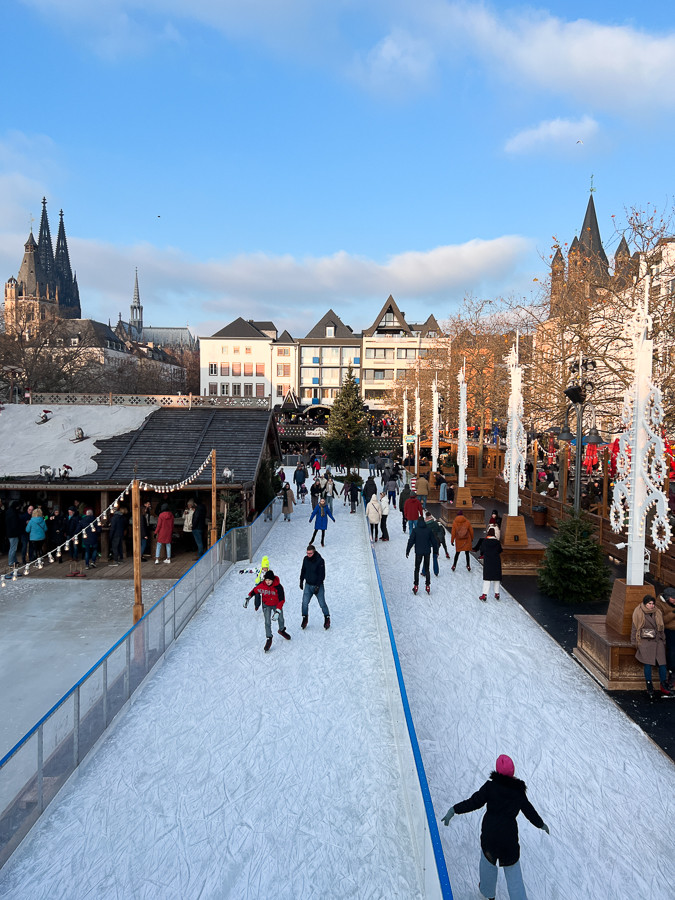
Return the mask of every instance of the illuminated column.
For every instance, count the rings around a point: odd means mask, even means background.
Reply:
[[[408,424],[408,393],[406,387],[403,394],[403,454],[402,458],[405,459],[408,452],[407,442]]]
[[[465,379],[465,366],[463,366],[458,375],[459,389],[459,420],[457,454],[458,480],[458,488],[465,488],[466,469],[468,465],[467,434],[467,389]]]
[[[511,390],[509,398],[509,414],[507,432],[507,444],[503,474],[504,479],[509,485],[508,517],[518,516],[518,489],[525,487],[526,436],[522,422],[523,408],[522,385],[522,370],[518,362],[517,345],[514,345],[506,358],[506,362],[510,372],[511,382]]]
[[[437,377],[433,381],[432,390],[433,418],[432,431],[432,471],[435,472],[438,470],[439,444],[439,399]]]

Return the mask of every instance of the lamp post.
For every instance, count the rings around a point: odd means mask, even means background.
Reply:
[[[586,407],[592,411],[592,424],[586,439],[587,444],[602,444],[603,440],[597,429],[595,421],[595,409],[592,403],[587,400],[587,395],[595,390],[595,385],[589,375],[597,368],[594,360],[586,358],[580,352],[579,359],[570,366],[570,370],[573,380],[564,393],[570,403],[566,411],[564,426],[558,438],[563,441],[571,441],[574,436],[569,428],[569,415],[571,410],[575,410],[576,418],[576,447],[574,497],[574,511],[577,516],[580,510],[581,486],[581,472],[583,445],[583,418]]]

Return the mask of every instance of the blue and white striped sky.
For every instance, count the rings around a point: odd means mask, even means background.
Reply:
[[[0,70],[0,281],[17,274],[32,215],[39,222],[41,197],[47,196],[53,235],[63,207],[73,266],[77,270],[84,315],[104,320],[127,316],[137,266],[146,324],[189,325],[207,335],[237,316],[271,320],[301,337],[331,305],[356,331],[369,325],[390,292],[411,321],[450,315],[464,296],[529,295],[538,288],[554,236],[570,242],[583,220],[592,174],[602,238],[610,255],[627,206],[671,205],[675,35],[669,4],[549,2],[544,6],[424,0],[4,0],[2,6],[3,64]]]

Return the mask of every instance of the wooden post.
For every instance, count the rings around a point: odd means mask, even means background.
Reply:
[[[217,520],[216,497],[216,452],[214,447],[211,454],[212,472],[211,495],[211,533],[210,546],[214,546],[217,540]]]
[[[537,482],[537,473],[538,451],[538,442],[536,438],[535,438],[532,444],[533,468],[533,474],[532,479],[531,490],[536,490]]]
[[[133,619],[134,625],[144,615],[144,609],[142,598],[141,553],[140,497],[140,487],[138,479],[134,479],[132,483],[132,528],[133,550],[134,590],[134,596]]]

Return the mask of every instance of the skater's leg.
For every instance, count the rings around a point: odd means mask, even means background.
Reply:
[[[520,861],[511,866],[505,866],[503,869],[506,879],[510,900],[527,900],[527,896],[520,867]]]
[[[306,583],[303,590],[302,602],[302,606],[301,610],[302,616],[308,616],[308,611],[309,603],[311,599],[313,592],[313,587]]]
[[[419,578],[420,566],[423,559],[422,555],[416,553],[415,556],[414,581],[415,585],[419,584]]]
[[[644,664],[644,675],[646,683],[648,684],[652,683],[652,668],[650,664]]]
[[[265,637],[272,638],[272,606],[266,606],[263,602],[263,615],[265,618]]]
[[[471,560],[469,551],[465,551],[465,555],[467,568],[470,568],[470,564]]]
[[[454,569],[456,566],[460,555],[460,551],[455,552],[452,568]]]
[[[496,894],[496,889],[498,870],[496,866],[489,862],[483,853],[481,853],[479,868],[479,890],[482,895],[487,898],[494,898]]]
[[[666,684],[667,680],[667,667],[664,665],[659,665],[658,667],[660,684],[663,688]]]
[[[388,541],[389,539],[387,523],[388,516],[383,516],[381,520],[381,536],[382,540]]]
[[[437,576],[439,575],[439,561],[438,563],[439,556],[438,552],[434,550],[433,555],[433,567],[434,575]]]
[[[278,628],[279,632],[285,631],[285,622],[282,609],[278,609]]]
[[[427,586],[430,585],[431,574],[430,557],[432,553],[428,552],[423,555],[425,580]]]
[[[309,543],[312,544],[313,544],[317,534],[318,529],[314,529],[312,537]]]
[[[329,617],[330,613],[325,600],[325,591],[324,586],[322,583],[318,588],[316,595],[320,607],[325,617]]]

